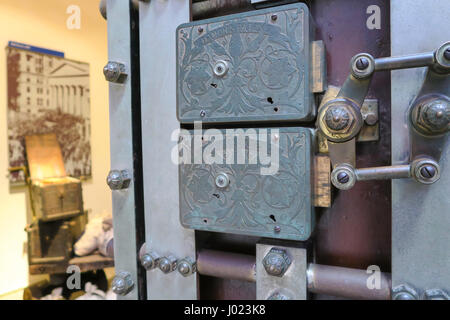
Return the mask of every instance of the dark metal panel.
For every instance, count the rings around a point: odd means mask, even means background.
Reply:
[[[371,181],[369,182],[358,182],[352,190],[335,192],[332,208],[324,209],[318,221],[316,232],[316,255],[318,263],[364,269],[373,264],[378,265],[384,271],[390,271],[391,206],[390,181]],[[316,24],[317,38],[324,41],[327,53],[328,84],[341,86],[350,72],[350,60],[353,55],[362,52],[366,52],[376,57],[390,56],[390,21],[388,0],[317,0],[311,2],[311,12]],[[357,144],[356,167],[386,166],[390,164],[390,78],[388,72],[375,73],[367,98],[379,99],[380,141]],[[378,5],[381,10],[381,30],[369,30],[366,26],[366,21],[369,16],[366,11],[370,5]]]

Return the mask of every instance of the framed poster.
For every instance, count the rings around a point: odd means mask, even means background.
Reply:
[[[91,177],[90,114],[89,64],[72,60],[41,50],[24,49],[10,44],[6,47],[7,63],[8,103],[7,107],[8,131],[9,167],[25,166],[25,151],[24,136],[48,133],[55,133],[61,147],[66,171],[69,176],[81,178]],[[10,184],[22,184],[24,180],[23,172],[13,172],[10,176]]]

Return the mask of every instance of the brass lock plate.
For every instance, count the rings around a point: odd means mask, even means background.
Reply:
[[[312,154],[312,133],[310,129],[297,127],[290,128],[252,129],[236,129],[248,134],[246,139],[244,135],[234,137],[233,150],[229,150],[230,129],[214,131],[222,134],[225,147],[224,155],[229,154],[234,155],[225,159],[222,163],[196,163],[192,150],[196,149],[195,144],[200,141],[204,159],[214,140],[205,133],[190,131],[185,131],[180,136],[185,148],[179,154],[190,154],[190,159],[186,158],[179,165],[180,219],[183,226],[191,229],[295,240],[305,240],[309,238],[314,224],[313,193],[312,189],[313,181],[311,170],[313,165]],[[239,139],[245,139],[245,154],[247,155],[245,164],[239,164]],[[270,156],[270,161],[265,160],[260,156],[265,153]],[[249,152],[252,144],[257,146],[257,152]],[[268,169],[263,175],[262,167]],[[276,151],[278,158],[274,155]]]
[[[294,4],[193,22],[180,25],[177,29],[177,114],[180,123],[191,123],[195,121],[214,122],[277,121],[285,120],[298,121],[311,121],[315,115],[311,79],[311,43],[314,32],[308,7],[302,3]]]

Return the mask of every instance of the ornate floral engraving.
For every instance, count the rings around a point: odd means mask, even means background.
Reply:
[[[178,116],[181,121],[191,122],[196,120],[209,121],[261,120],[286,118],[299,119],[307,118],[312,113],[309,86],[309,42],[309,27],[308,14],[301,3],[281,11],[276,11],[277,20],[270,19],[274,11],[263,10],[263,13],[254,12],[235,15],[231,18],[219,18],[203,26],[200,33],[197,22],[183,25],[177,30],[177,56]],[[213,69],[217,61],[226,61],[229,69],[224,76],[215,75]],[[206,117],[199,117],[202,110],[206,112]]]
[[[311,230],[312,216],[310,164],[311,144],[311,135],[309,129],[299,128],[280,128],[279,172],[274,175],[260,175],[260,164],[236,164],[230,165],[184,164],[179,166],[180,176],[180,212],[181,220],[184,226],[195,229],[289,239],[304,240],[308,238]],[[229,185],[225,188],[218,188],[215,183],[215,177],[224,172],[230,179]],[[280,232],[274,232],[274,226],[280,226]]]

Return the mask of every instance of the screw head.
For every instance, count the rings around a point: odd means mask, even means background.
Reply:
[[[363,56],[356,61],[356,68],[359,70],[364,70],[368,68],[369,64],[369,60]]]
[[[278,20],[276,19],[278,18],[276,14],[272,14],[271,16],[271,20],[274,21]]]
[[[351,189],[354,185],[356,181],[356,177],[354,168],[350,165],[345,163],[340,165],[339,165],[334,168],[331,174],[331,180],[333,185],[337,188],[343,190],[347,190]]]
[[[433,166],[429,165],[425,165],[420,169],[420,173],[422,176],[423,177],[427,179],[430,179],[434,177],[436,173],[436,169]]]
[[[229,185],[230,181],[228,175],[225,173],[222,173],[218,174],[215,180],[215,183],[218,188],[225,188]]]
[[[206,111],[202,110],[200,112],[200,117],[205,117],[206,115]]]
[[[215,76],[219,77],[223,77],[228,71],[229,67],[227,62],[223,60],[220,60],[216,62],[213,69]]]
[[[284,249],[276,248],[272,248],[267,254],[264,258],[262,263],[265,269],[268,274],[273,276],[282,277],[285,273],[291,264],[291,260],[287,253]]]
[[[120,295],[125,295],[129,293],[133,288],[134,287],[134,283],[133,281],[130,273],[122,271],[120,271],[114,278],[111,285],[112,287],[112,291],[117,294]]]
[[[447,48],[444,52],[444,56],[446,60],[450,60],[450,48]]]
[[[203,27],[199,26],[198,28],[198,32],[201,33],[203,32]]]
[[[343,184],[348,183],[349,179],[349,175],[345,172],[339,172],[337,176],[338,181]]]
[[[280,233],[281,231],[281,227],[278,225],[277,224],[274,228],[274,232],[276,233]]]

